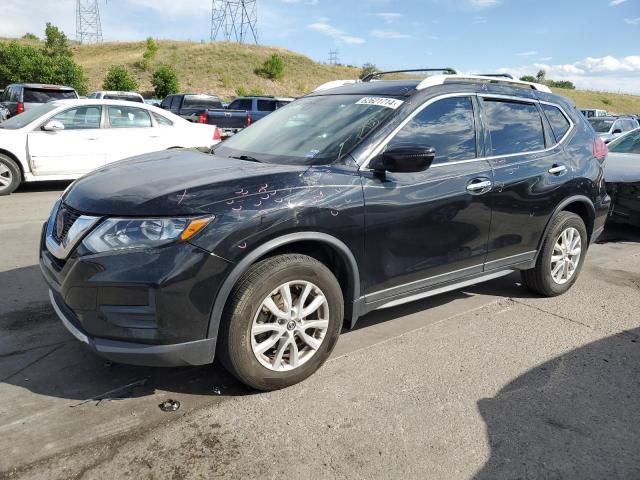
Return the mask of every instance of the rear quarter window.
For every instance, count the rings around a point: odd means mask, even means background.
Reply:
[[[522,103],[492,99],[483,99],[483,105],[487,118],[491,140],[492,150],[492,155],[496,156],[531,152],[545,149],[544,132],[540,115],[535,104]]]
[[[543,104],[541,106],[552,129],[556,142],[559,142],[566,134],[569,130],[571,126],[569,121],[559,108],[551,105]]]

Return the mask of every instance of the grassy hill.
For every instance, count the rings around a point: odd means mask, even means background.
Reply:
[[[105,73],[111,64],[125,64],[138,78],[142,92],[152,92],[151,73],[159,64],[168,63],[175,67],[179,75],[181,90],[186,91],[216,94],[226,99],[236,97],[238,88],[243,88],[247,92],[280,95],[300,96],[310,91],[321,83],[340,78],[356,78],[360,70],[352,68],[319,64],[304,56],[284,49],[251,45],[219,42],[213,43],[199,43],[158,40],[159,50],[148,71],[143,70],[140,65],[145,46],[143,42],[130,42],[106,43],[99,45],[80,45],[73,48],[75,58],[85,69],[90,91],[101,89]],[[284,57],[286,66],[284,79],[278,81],[267,80],[253,73],[272,53],[277,53]]]
[[[100,90],[105,74],[111,64],[124,64],[139,80],[141,92],[147,96],[152,96],[151,73],[158,65],[165,63],[173,65],[179,73],[181,90],[199,93],[214,93],[227,100],[237,96],[240,88],[250,94],[263,94],[297,96],[303,95],[322,83],[339,78],[357,78],[360,69],[320,64],[300,54],[280,48],[220,42],[206,43],[160,40],[158,54],[146,70],[141,67],[142,55],[146,47],[144,42],[116,42],[97,45],[74,45],[73,50],[76,61],[84,67],[88,80],[89,91]],[[554,89],[555,92],[573,99],[579,107],[598,108],[617,113],[640,113],[640,96],[590,91]],[[279,81],[268,80],[257,75],[253,72],[273,53],[278,53],[285,58],[285,77]],[[21,40],[32,44],[36,42]]]

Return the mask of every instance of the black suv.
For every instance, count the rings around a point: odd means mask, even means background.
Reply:
[[[74,182],[55,204],[42,234],[40,262],[55,310],[72,334],[98,353],[117,362],[150,365],[194,365],[212,362],[216,354],[236,377],[254,388],[266,390],[288,386],[310,376],[329,356],[344,325],[351,327],[366,313],[488,280],[519,270],[526,286],[547,297],[565,293],[577,279],[589,245],[601,233],[610,201],[604,189],[602,165],[608,150],[584,118],[567,99],[551,94],[545,86],[492,77],[436,75],[423,80],[378,80],[319,90],[288,105],[215,148],[212,155],[188,150],[159,152],[108,165]]]

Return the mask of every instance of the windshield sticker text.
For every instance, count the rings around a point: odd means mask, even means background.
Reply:
[[[370,105],[374,105],[392,109],[394,110],[400,107],[404,102],[401,100],[391,98],[377,97],[365,97],[361,99],[355,104]]]

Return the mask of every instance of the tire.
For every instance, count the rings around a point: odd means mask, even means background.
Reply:
[[[543,241],[543,245],[537,259],[535,267],[521,272],[522,280],[525,286],[534,292],[549,297],[558,296],[569,290],[579,276],[588,248],[586,227],[580,216],[571,212],[561,211],[553,218]],[[572,271],[570,267],[566,272],[573,272],[569,278],[556,280],[555,276],[563,277],[565,271],[562,267],[560,273],[554,274],[552,267],[553,257],[557,258],[563,256],[562,250],[558,250],[558,242],[561,242],[560,236],[565,232],[571,232],[572,228],[579,234],[580,251],[578,260],[570,255],[568,249],[566,257],[571,263],[576,263]],[[554,262],[554,267],[564,261]],[[573,241],[577,242],[574,236]],[[557,256],[554,256],[554,249]],[[567,261],[563,262],[569,265]]]
[[[0,196],[9,195],[17,189],[21,182],[22,178],[20,169],[14,160],[7,156],[0,153]]]
[[[298,254],[286,254],[268,258],[253,265],[240,279],[232,291],[226,306],[218,338],[220,359],[229,372],[245,384],[255,389],[265,391],[281,389],[302,381],[315,372],[327,359],[335,346],[341,330],[344,314],[344,303],[341,288],[335,276],[324,264],[309,256]],[[279,313],[288,310],[285,298],[287,287],[290,293],[292,313],[288,320],[277,316],[262,303],[272,300]],[[299,302],[308,285],[309,289],[304,301],[305,310],[311,310],[315,303],[322,305],[301,320],[296,312],[300,309]],[[262,354],[256,351],[273,342],[276,337],[280,340]],[[310,325],[326,327],[316,329]],[[280,361],[276,358],[281,350]],[[292,327],[291,318],[296,325]]]

